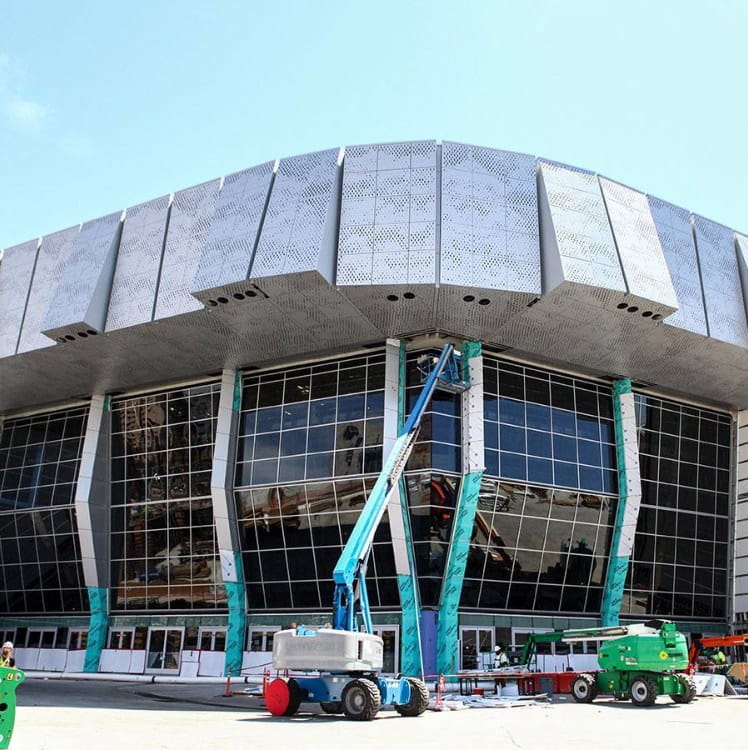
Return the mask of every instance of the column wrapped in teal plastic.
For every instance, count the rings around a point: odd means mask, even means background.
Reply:
[[[407,496],[404,479],[399,479],[399,490],[403,505],[403,519],[410,574],[397,576],[401,608],[400,661],[400,671],[404,674],[414,676],[423,676],[423,666],[420,633],[420,598],[417,583],[417,577],[407,503]],[[405,417],[406,362],[405,357],[405,345],[402,341],[400,347],[398,390],[398,424],[403,425]]]
[[[228,611],[226,653],[224,676],[230,675],[237,676],[241,674],[247,621],[246,610],[245,585],[241,555],[239,551],[234,550],[234,568],[236,572],[236,582],[225,582]],[[232,403],[233,419],[236,420],[241,408],[241,373],[237,371],[235,375],[234,392]]]
[[[235,553],[235,567],[238,581],[225,583],[228,607],[228,618],[225,667],[224,674],[235,676],[241,675],[246,628],[245,587],[241,557],[240,553]]]
[[[456,675],[459,665],[459,617],[458,613],[464,578],[480,488],[483,477],[483,471],[470,471],[462,475],[461,482],[441,596],[438,620],[437,641],[437,668],[440,674]],[[463,372],[463,378],[469,382],[469,359],[483,355],[480,342],[465,342],[461,349]],[[462,445],[463,455],[468,451],[468,445]]]
[[[620,398],[622,394],[632,393],[632,385],[629,379],[615,381],[613,391],[613,403],[619,495],[616,518],[603,594],[601,613],[601,625],[605,627],[618,625],[623,594],[629,562],[629,555],[619,556],[618,553],[627,500],[627,475],[622,415]]]
[[[98,672],[101,654],[106,642],[108,627],[108,590],[104,588],[88,587],[88,593],[90,612],[89,627],[83,671],[87,673],[94,673]]]

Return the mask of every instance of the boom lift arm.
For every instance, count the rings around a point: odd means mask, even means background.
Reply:
[[[538,644],[556,643],[560,642],[569,643],[579,643],[587,641],[602,641],[629,635],[653,634],[659,630],[646,624],[625,625],[594,628],[558,630],[542,633],[530,633],[523,649],[520,664],[529,669],[536,657]]]
[[[335,585],[333,603],[333,628],[340,630],[373,632],[365,579],[374,537],[385,511],[390,495],[395,488],[410,455],[418,435],[421,419],[436,389],[440,387],[453,391],[466,389],[467,385],[460,377],[458,360],[452,344],[447,344],[438,358],[425,356],[419,360],[419,370],[426,379],[417,401],[391,451],[357,522],[333,571]]]
[[[276,669],[306,672],[304,676],[274,679],[265,690],[265,702],[273,715],[294,715],[302,701],[318,701],[326,713],[343,713],[351,720],[371,720],[383,704],[393,705],[402,716],[419,716],[427,709],[429,697],[425,682],[414,677],[387,678],[380,675],[383,664],[383,640],[374,634],[365,578],[375,534],[416,441],[422,417],[437,387],[455,394],[466,390],[469,384],[461,378],[460,359],[452,344],[446,344],[439,356],[426,355],[418,360],[418,368],[424,383],[416,403],[385,461],[382,469],[334,569],[333,628],[309,628],[302,626],[276,633],[273,642],[273,664]]]

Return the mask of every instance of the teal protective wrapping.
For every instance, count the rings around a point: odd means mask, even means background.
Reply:
[[[106,588],[88,587],[88,594],[90,610],[89,627],[83,671],[87,673],[94,673],[98,672],[101,654],[106,642],[108,627],[108,592]]]
[[[236,676],[241,675],[246,628],[245,590],[241,557],[239,553],[235,553],[235,567],[238,581],[225,583],[228,607],[228,620],[226,646],[226,655],[224,676]]]
[[[479,471],[464,474],[461,481],[454,522],[452,536],[441,595],[437,631],[437,669],[440,674],[453,675],[457,673],[459,666],[459,619],[458,612],[467,560],[483,472]],[[461,349],[463,379],[470,382],[469,359],[482,356],[482,348],[480,342],[463,342]],[[463,453],[467,453],[468,447],[463,444]]]
[[[458,628],[459,622],[458,611],[477,504],[483,472],[474,472],[463,476],[458,501],[449,556],[445,573],[438,619],[437,654],[437,668],[440,674],[456,675],[459,665],[459,639]]]
[[[224,671],[225,676],[237,676],[241,674],[247,622],[245,598],[245,585],[241,555],[238,551],[234,551],[234,566],[237,580],[233,582],[225,582],[228,610],[228,615],[225,664]],[[236,370],[235,377],[232,407],[234,414],[234,420],[241,409],[242,377],[240,372]]]
[[[620,396],[632,392],[632,386],[629,378],[615,381],[613,389],[613,402],[619,494],[615,526],[611,545],[609,561],[604,587],[601,611],[601,625],[605,627],[618,625],[623,594],[630,556],[619,556],[618,552],[627,499],[627,491],[624,438]]]

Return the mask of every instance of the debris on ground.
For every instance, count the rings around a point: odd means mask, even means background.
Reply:
[[[444,695],[440,699],[432,698],[429,703],[429,710],[436,711],[461,710],[475,708],[509,708],[525,706],[547,705],[549,699],[547,693],[524,696],[498,696],[494,697],[477,695],[464,696],[453,694]]]

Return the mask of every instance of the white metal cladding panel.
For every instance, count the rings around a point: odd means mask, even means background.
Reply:
[[[121,211],[83,224],[74,241],[60,281],[57,287],[45,320],[43,330],[48,331],[84,322],[99,331],[103,329],[109,297],[101,299],[102,286],[108,292],[111,282],[113,268],[112,262],[118,246]]]
[[[442,145],[441,232],[440,279],[442,283],[539,294],[541,289],[540,256],[535,158],[528,155],[449,142]]]
[[[625,292],[626,288],[599,184],[594,174],[544,161],[539,162],[562,270],[565,281],[580,284]],[[543,255],[553,250],[544,244],[542,251]]]
[[[678,310],[668,317],[664,323],[703,335],[707,335],[707,330],[698,260],[689,212],[657,198],[649,196],[649,204],[671,280],[677,296]]]
[[[641,482],[636,420],[635,416],[634,393],[621,393],[618,397],[621,415],[623,437],[624,459],[626,475],[626,491],[627,495],[618,547],[615,553],[618,557],[630,555],[632,551],[641,503]]]
[[[149,322],[152,318],[169,208],[170,197],[166,195],[127,209],[113,280],[106,326],[107,332]]]
[[[388,338],[385,349],[385,388],[383,446],[383,455],[388,456],[397,438],[399,429],[400,341]],[[408,556],[408,543],[403,516],[403,508],[399,482],[397,482],[387,502],[387,509],[396,571],[396,575],[410,575],[410,564]]]
[[[434,284],[436,279],[436,203],[437,149],[434,140],[402,143],[362,145],[346,147],[345,154],[337,264],[337,284],[341,286],[419,284]]]
[[[103,476],[102,443],[108,439],[108,414],[104,411],[105,395],[94,395],[91,399],[81,453],[81,462],[75,492],[75,506],[85,584],[90,587],[107,586],[107,565],[108,535],[101,533],[108,525],[102,516],[108,512],[107,492],[108,484]]]
[[[35,239],[16,246],[5,249],[0,264],[0,358],[15,355],[30,289],[40,240]]]
[[[201,255],[200,262],[193,284],[193,292],[213,289],[234,283],[245,281],[248,277],[252,256],[271,184],[274,162],[267,163],[227,176],[224,181],[216,205],[214,214]]]
[[[237,582],[237,573],[234,565],[230,562],[233,558],[232,550],[236,547],[233,530],[235,523],[235,515],[231,507],[233,500],[233,451],[236,435],[236,421],[234,407],[234,396],[236,371],[226,369],[222,371],[219,406],[215,434],[211,480],[211,493],[217,540],[222,560],[226,562],[223,567],[224,581]]]
[[[338,166],[339,148],[281,160],[276,174],[257,249],[250,273],[251,279],[320,270],[326,226],[330,212],[336,208],[333,204],[335,182]]]
[[[154,319],[161,319],[197,310],[203,307],[191,294],[195,274],[199,263],[202,250],[212,219],[218,196],[219,180],[213,180],[175,193],[168,226],[154,315]]]
[[[655,312],[669,315],[677,309],[678,301],[647,199],[644,194],[600,176],[600,182],[626,282],[630,293],[656,303]]]
[[[709,332],[711,337],[743,347],[748,347],[748,329],[744,303],[739,274],[733,230],[698,216],[692,216],[700,267]]]
[[[18,348],[18,354],[50,346],[55,343],[41,333],[49,307],[63,273],[66,262],[72,249],[74,240],[80,229],[80,225],[76,225],[43,238],[40,247]]]
[[[462,394],[462,427],[463,473],[482,472],[485,468],[485,460],[483,378],[483,356],[474,356],[467,360],[470,387]]]

